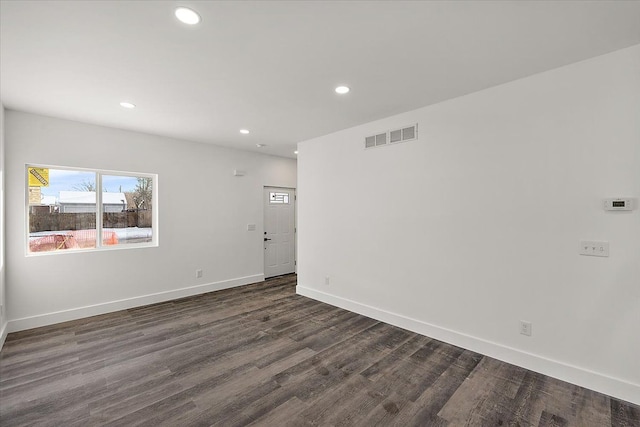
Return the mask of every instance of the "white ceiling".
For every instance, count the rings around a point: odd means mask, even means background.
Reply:
[[[338,1],[310,2],[276,1],[1,1],[1,65],[1,101],[6,108],[289,157],[293,157],[297,142],[490,87],[529,75],[640,43],[640,1],[583,2],[523,1],[468,2]],[[200,13],[203,22],[191,28],[175,20],[173,10],[178,5],[191,7]],[[341,97],[333,91],[340,84],[351,86],[351,92]],[[137,104],[135,111],[121,108],[118,102],[126,100]],[[251,135],[239,135],[240,128],[250,129]],[[268,144],[260,150],[257,143]]]

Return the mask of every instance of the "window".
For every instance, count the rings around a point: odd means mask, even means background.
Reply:
[[[289,195],[288,193],[276,192],[270,192],[270,204],[289,204]]]
[[[27,254],[81,250],[157,245],[156,202],[156,175],[41,166],[30,165],[26,167],[27,183]]]

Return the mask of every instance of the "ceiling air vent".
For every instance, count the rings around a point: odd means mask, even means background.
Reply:
[[[416,124],[410,126],[406,126],[399,129],[392,130],[372,136],[365,137],[365,149],[387,145],[414,140],[417,140],[418,129],[418,125]]]

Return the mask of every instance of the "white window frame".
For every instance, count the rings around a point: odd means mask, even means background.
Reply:
[[[25,241],[25,255],[29,257],[36,256],[44,256],[58,254],[81,253],[101,251],[114,251],[128,249],[135,249],[155,247],[159,247],[158,224],[158,175],[156,174],[141,172],[132,172],[76,167],[29,163],[24,166],[25,176],[25,189],[24,193],[25,197],[25,213],[24,211],[25,225],[24,233]],[[90,248],[67,250],[59,250],[40,252],[29,252],[29,235],[30,231],[29,216],[29,183],[28,168],[46,168],[50,169],[89,172],[95,173],[96,177],[96,247]],[[146,242],[111,245],[104,245],[102,235],[103,228],[102,224],[103,216],[102,191],[102,175],[115,176],[140,177],[152,179],[152,238],[151,242]]]

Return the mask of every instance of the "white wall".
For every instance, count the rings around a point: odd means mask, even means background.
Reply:
[[[263,280],[263,185],[296,187],[296,160],[275,157],[45,117],[8,110],[5,115],[6,183],[6,275],[9,330],[13,331],[217,289]],[[159,229],[159,247],[25,257],[25,163],[151,173],[158,173]],[[233,169],[247,171],[245,176],[233,177]],[[195,279],[195,269],[203,269],[203,279]],[[248,223],[258,224],[255,232],[247,232]]]
[[[0,103],[0,347],[1,349],[6,337],[8,329],[7,324],[5,288],[5,238],[4,193],[4,166],[5,162],[4,145],[4,108]]]
[[[298,292],[343,307],[599,391],[640,404],[640,212],[604,212],[602,202],[605,197],[640,196],[640,46],[637,46],[434,105],[325,136],[299,144],[299,267]],[[394,146],[363,150],[365,136],[419,122],[419,140]],[[609,240],[611,257],[605,258],[578,256],[579,240]],[[519,319],[533,322],[533,334],[530,338],[519,334]]]

